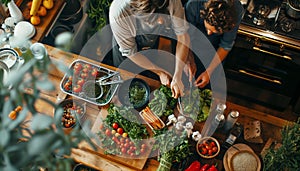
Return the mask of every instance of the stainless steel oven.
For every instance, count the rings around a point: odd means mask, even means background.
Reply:
[[[279,109],[284,109],[295,101],[298,97],[300,93],[299,89],[300,87],[300,48],[294,47],[276,40],[267,38],[263,36],[254,34],[251,32],[244,32],[240,31],[237,37],[235,45],[226,60],[224,69],[226,74],[227,82],[227,88],[229,93],[252,100],[265,105]]]

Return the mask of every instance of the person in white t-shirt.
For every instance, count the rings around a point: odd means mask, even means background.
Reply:
[[[182,72],[188,56],[190,39],[188,33],[188,25],[185,19],[184,9],[180,0],[114,0],[110,7],[109,16],[109,20],[114,39],[117,44],[113,50],[113,59],[114,65],[118,67],[124,60],[128,58],[135,64],[142,68],[153,72],[157,74],[162,84],[166,85],[170,85],[172,92],[172,97],[177,98],[183,94],[184,86],[182,80]],[[171,38],[173,34],[176,41],[175,57],[176,57],[173,76],[170,75],[170,72],[150,60],[148,56],[141,52],[151,49],[157,49],[160,36]],[[162,58],[160,63],[165,63]]]

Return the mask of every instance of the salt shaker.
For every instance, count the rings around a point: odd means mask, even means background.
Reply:
[[[230,112],[227,117],[225,124],[224,129],[226,132],[228,131],[233,127],[237,120],[239,115],[239,112],[235,110],[234,110]]]

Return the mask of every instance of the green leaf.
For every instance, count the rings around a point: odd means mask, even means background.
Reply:
[[[44,152],[45,151],[47,151],[48,147],[55,141],[56,137],[56,136],[53,132],[47,131],[49,132],[44,132],[36,133],[33,137],[29,142],[27,148],[28,154],[34,156]]]
[[[3,130],[5,129],[1,130],[0,131],[0,136],[1,134],[0,142],[0,146],[1,148],[0,149],[6,146],[8,145],[6,144],[8,144],[10,139],[10,135],[8,130]]]
[[[36,87],[39,89],[47,91],[51,91],[55,90],[55,87],[51,81],[47,79],[43,80],[39,80],[35,82]]]
[[[31,129],[35,131],[42,130],[49,128],[50,126],[53,122],[52,117],[51,117],[47,115],[39,114],[38,114],[33,117],[31,125]]]

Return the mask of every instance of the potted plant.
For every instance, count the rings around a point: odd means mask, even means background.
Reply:
[[[16,21],[17,22],[18,22],[22,20],[23,20],[23,16],[22,12],[16,4],[15,4],[14,0],[1,0],[2,4],[3,4],[8,7],[9,12],[10,16],[14,18]]]
[[[273,170],[278,170],[287,171],[298,170],[300,167],[300,118],[297,119],[299,120],[295,123],[291,123],[285,126],[281,131],[282,139],[281,146],[278,148],[273,147],[268,149],[264,157],[263,158],[263,169],[264,171]]]
[[[45,67],[41,70],[37,71],[39,61],[34,58],[26,62],[22,67],[15,71],[11,71],[8,77],[6,72],[0,68],[0,132],[1,136],[0,141],[0,171],[35,170],[42,168],[46,168],[49,170],[71,170],[72,159],[68,157],[71,153],[71,149],[77,147],[79,142],[85,140],[92,144],[86,133],[78,126],[74,127],[70,134],[65,134],[61,125],[61,118],[64,110],[57,104],[41,96],[41,91],[50,91],[54,90],[54,86],[48,76],[49,67]],[[54,107],[56,112],[54,117],[49,116],[39,112],[35,108],[38,100],[43,101]],[[62,64],[54,63],[59,68],[68,68]],[[45,66],[49,66],[52,60],[46,60]],[[30,49],[26,54],[30,57]],[[31,115],[29,122],[28,115]],[[85,125],[80,126],[85,127]]]

